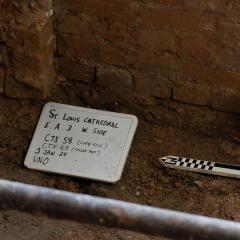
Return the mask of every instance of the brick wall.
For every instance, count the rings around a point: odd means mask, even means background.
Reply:
[[[157,104],[158,99],[167,99],[172,98],[178,101],[194,104],[208,106],[220,110],[240,113],[240,4],[238,0],[145,0],[139,1],[135,0],[103,0],[99,1],[93,0],[55,0],[55,9],[57,20],[57,54],[58,70],[61,76],[76,81],[91,85],[91,87],[103,89],[110,99],[145,105]]]
[[[55,13],[53,17],[51,0],[26,0],[16,1],[0,0],[0,92],[10,97],[25,98],[41,98],[47,95],[54,80],[54,74],[56,69],[60,80],[75,82],[83,89],[92,90],[90,98],[99,101],[120,102],[142,106],[157,106],[159,99],[167,100],[171,99],[192,104],[207,106],[223,111],[234,112],[240,112],[240,9],[240,4],[238,0],[121,0],[54,0],[53,9]],[[54,55],[56,37],[57,47]],[[55,25],[55,34],[53,29]]]
[[[41,98],[46,96],[54,78],[54,63],[53,59],[54,41],[55,37],[53,33],[53,22],[51,10],[51,1],[47,0],[33,0],[29,1],[25,0],[18,1],[0,0],[0,92],[9,97],[20,98]]]

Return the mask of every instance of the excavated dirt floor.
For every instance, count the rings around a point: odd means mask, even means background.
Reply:
[[[114,185],[29,170],[24,166],[23,162],[42,107],[46,101],[13,100],[0,97],[0,178],[6,179],[71,191],[112,198],[164,208],[240,221],[240,180],[177,170],[165,169],[159,165],[157,160],[159,156],[170,155],[175,155],[220,162],[240,164],[240,116],[213,111],[207,108],[187,105],[175,102],[159,102],[159,108],[151,107],[144,110],[144,107],[134,107],[130,108],[120,104],[90,104],[87,99],[81,98],[70,89],[58,88],[49,100],[69,104],[84,106],[92,105],[92,107],[136,114],[139,118],[139,125],[124,171],[122,178],[118,183]],[[126,231],[105,228],[64,221],[52,220],[45,217],[28,215],[14,211],[0,211],[0,238],[4,240],[24,240],[29,239],[40,240],[44,239],[48,240],[109,239],[137,239],[141,240],[158,238]]]

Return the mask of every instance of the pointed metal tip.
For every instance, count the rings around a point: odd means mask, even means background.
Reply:
[[[160,164],[165,167],[167,167],[167,166],[163,160],[165,157],[161,158],[158,159]]]

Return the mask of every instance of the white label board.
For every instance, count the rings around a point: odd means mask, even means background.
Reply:
[[[85,178],[114,183],[120,179],[136,129],[138,122],[137,118],[132,115],[104,111],[85,108],[50,102],[44,106],[24,163],[28,168],[50,172]]]

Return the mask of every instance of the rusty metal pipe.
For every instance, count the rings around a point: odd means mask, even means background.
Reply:
[[[208,217],[198,216],[180,212],[167,210],[114,200],[74,193],[20,183],[3,180],[0,180],[0,209],[12,209],[34,214],[42,214],[49,217],[68,220],[91,224],[96,224],[108,227],[126,229],[152,235],[156,235],[174,239],[215,239],[219,240],[240,239],[240,224],[238,223]]]

